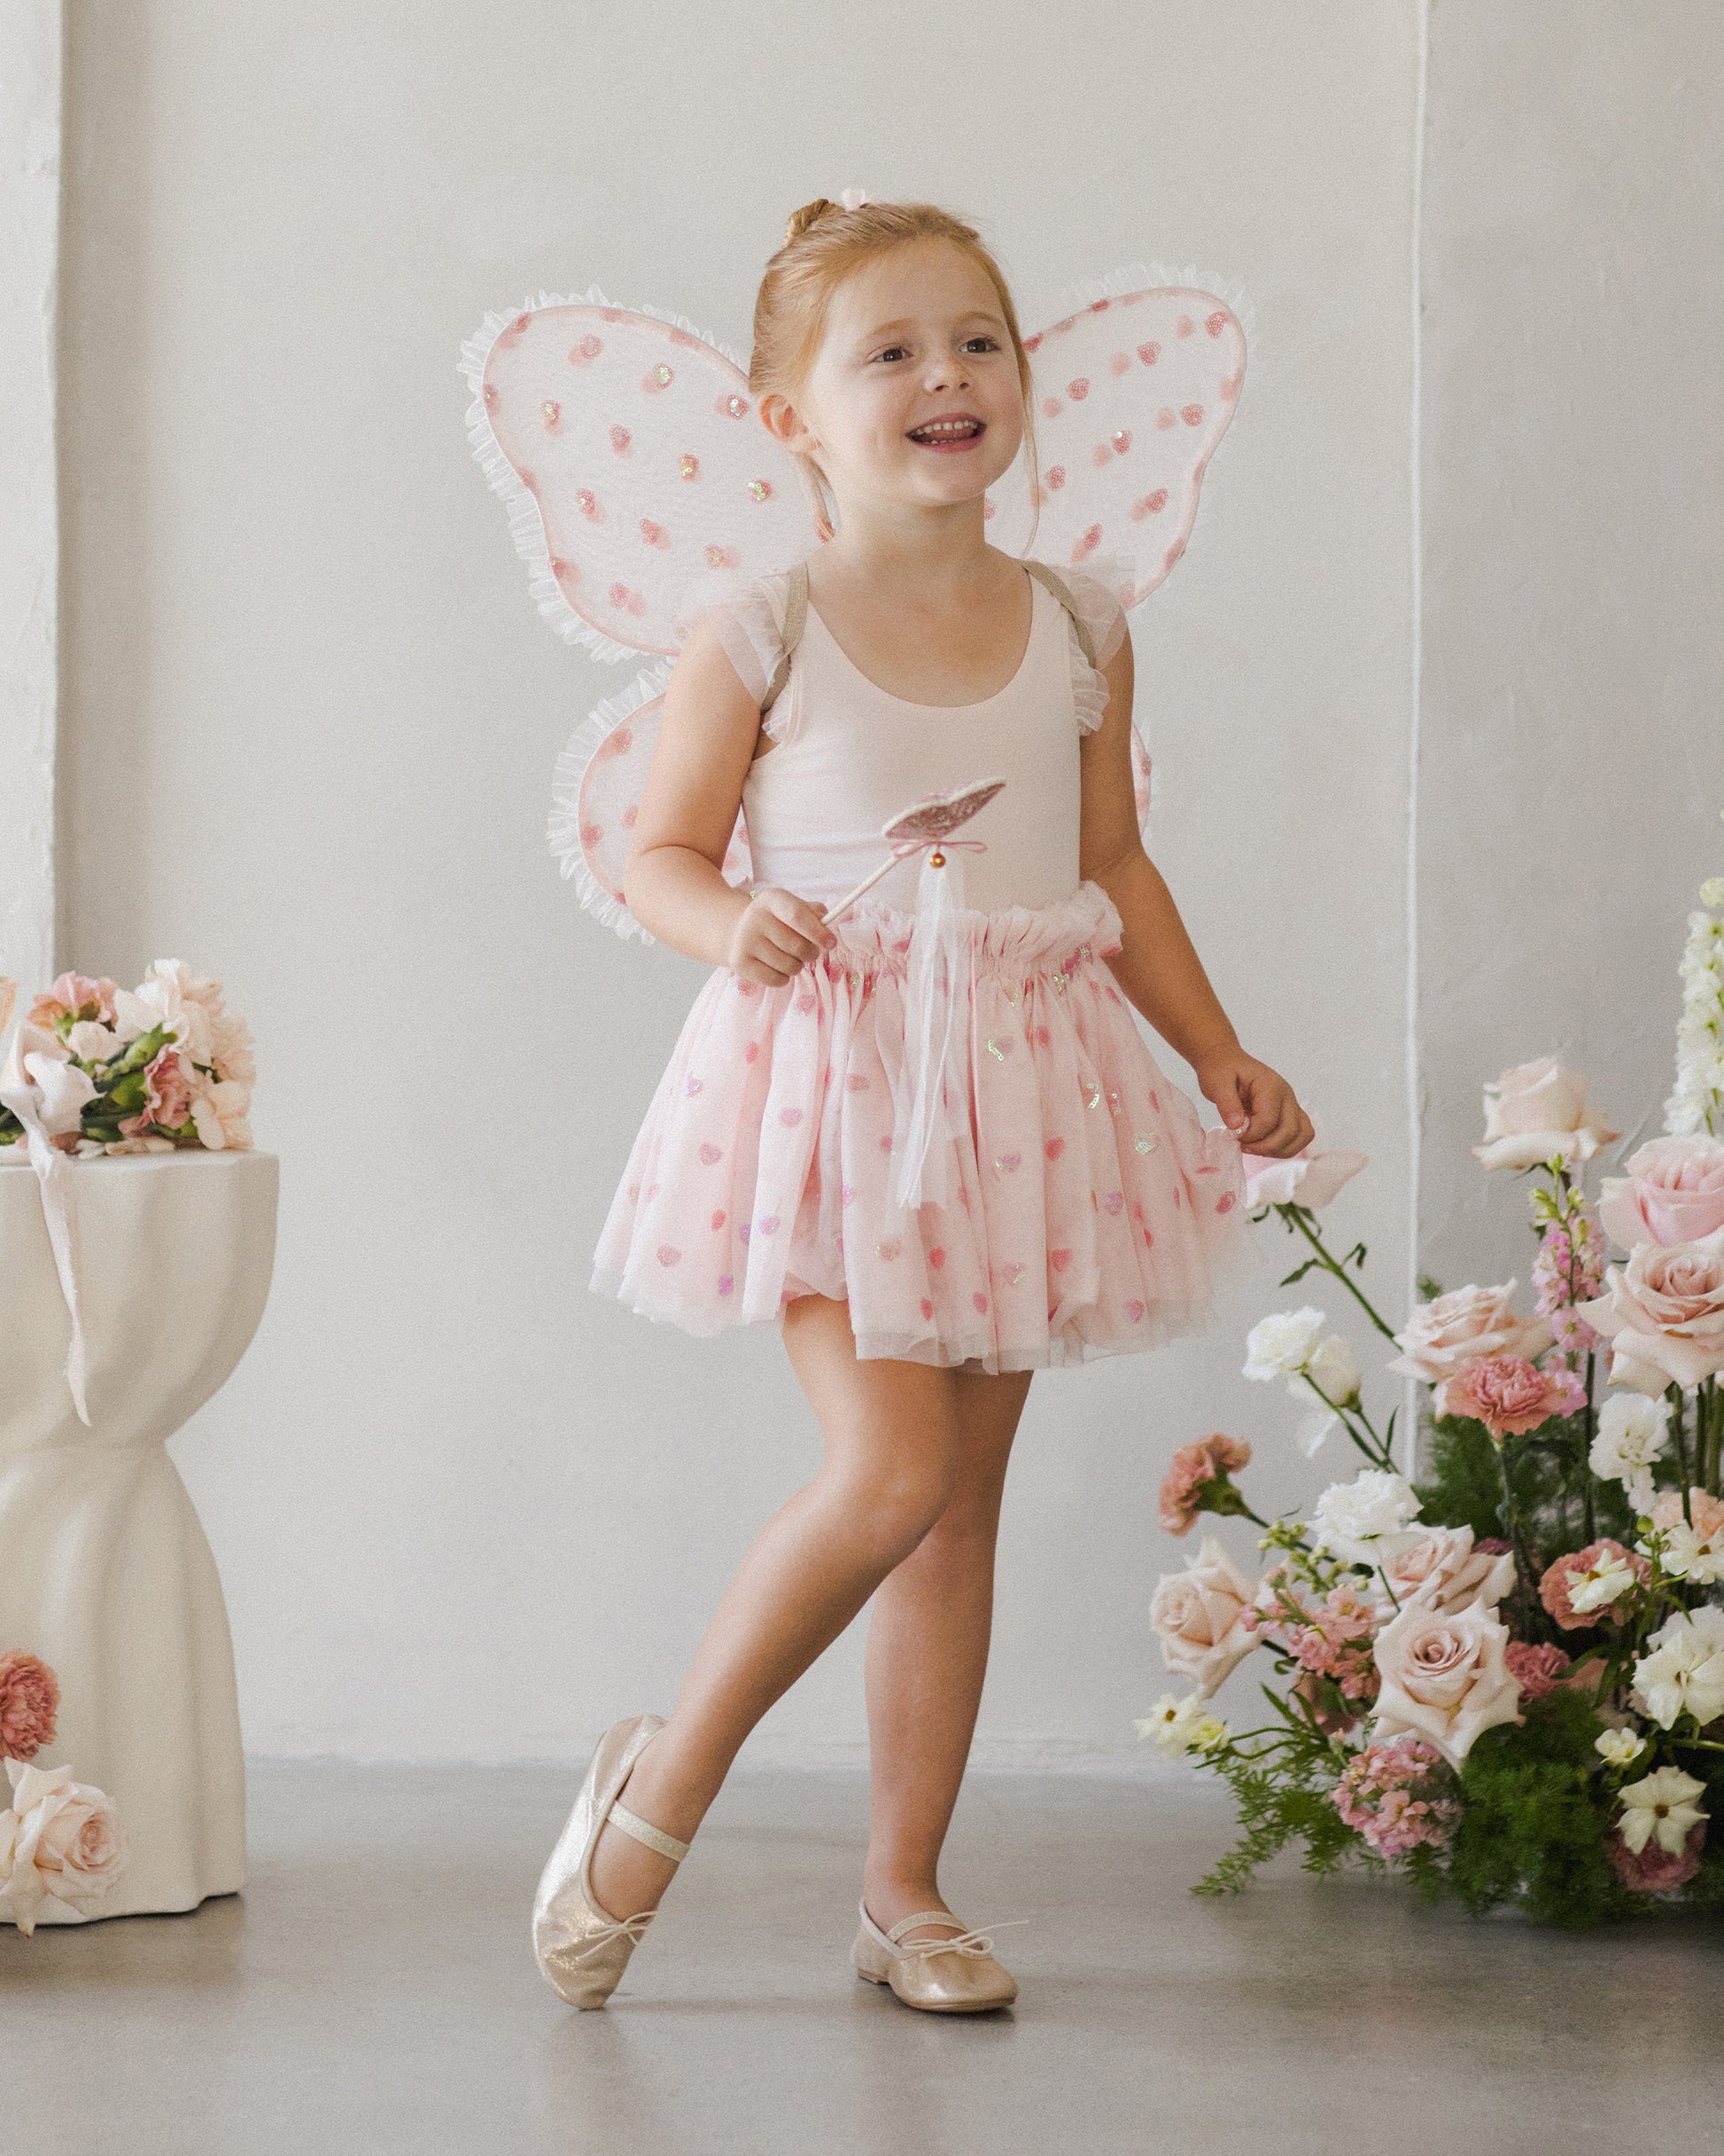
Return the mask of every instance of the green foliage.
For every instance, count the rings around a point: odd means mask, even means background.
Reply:
[[[1349,1854],[1368,1854],[1359,1838],[1341,1819],[1329,1794],[1337,1778],[1332,1754],[1315,1742],[1294,1739],[1256,1760],[1233,1749],[1215,1756],[1212,1763],[1233,1791],[1242,1837],[1193,1889],[1207,1895],[1239,1891],[1255,1869],[1292,1843],[1304,1842],[1303,1870],[1316,1875],[1333,1874]]]
[[[1527,1707],[1524,1729],[1507,1724],[1487,1731],[1475,1741],[1461,1776],[1464,1810],[1452,1842],[1436,1864],[1425,1868],[1417,1883],[1428,1898],[1452,1894],[1474,1915],[1504,1903],[1517,1903],[1535,1921],[1579,1931],[1646,1905],[1621,1885],[1609,1862],[1603,1841],[1610,1822],[1611,1797],[1593,1743],[1602,1725],[1590,1704],[1578,1694],[1559,1692]]]

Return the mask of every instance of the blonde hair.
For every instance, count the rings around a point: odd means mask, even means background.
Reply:
[[[766,264],[756,300],[749,381],[757,399],[774,392],[795,402],[819,353],[832,296],[845,278],[874,257],[920,240],[940,239],[952,243],[981,268],[993,286],[1015,355],[1022,398],[1025,453],[1032,505],[1039,496],[1032,402],[1032,370],[1005,276],[974,227],[934,204],[867,202],[851,209],[821,198],[796,210],[786,222],[784,243]],[[803,460],[824,494],[824,478],[812,456]]]

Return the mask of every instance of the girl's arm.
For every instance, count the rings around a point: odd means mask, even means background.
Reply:
[[[1266,1064],[1246,1054],[1202,967],[1164,879],[1144,851],[1136,810],[1130,741],[1135,662],[1129,629],[1103,673],[1109,692],[1101,725],[1081,738],[1082,784],[1080,875],[1104,889],[1122,916],[1123,948],[1106,961],[1127,999],[1193,1069],[1200,1088],[1246,1149],[1285,1158],[1312,1141],[1313,1128],[1285,1079]]]
[[[759,733],[761,714],[709,623],[697,620],[674,666],[625,865],[625,881],[629,909],[651,934],[685,953],[768,986],[780,985],[837,939],[815,907],[774,886],[758,889],[753,897],[726,882],[721,871]]]

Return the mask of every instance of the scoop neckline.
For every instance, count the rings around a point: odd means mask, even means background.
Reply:
[[[1013,675],[1002,688],[983,698],[959,704],[932,704],[900,697],[886,690],[851,659],[822,617],[810,596],[804,604],[807,616],[815,621],[843,663],[866,687],[886,701],[919,712],[956,712],[980,710],[998,702],[1018,686],[1029,666],[1041,603],[1037,596],[1040,580],[1023,571],[1031,590],[1031,619],[1023,650]]]

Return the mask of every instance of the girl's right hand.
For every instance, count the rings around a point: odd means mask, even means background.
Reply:
[[[821,910],[785,890],[767,885],[757,889],[733,928],[726,964],[737,975],[767,987],[781,986],[821,953],[835,946],[839,939],[821,918]]]

